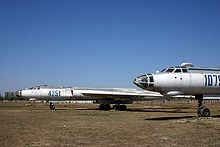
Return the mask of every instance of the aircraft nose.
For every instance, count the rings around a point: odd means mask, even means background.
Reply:
[[[17,91],[15,92],[15,96],[20,97],[22,97],[22,90]]]
[[[133,83],[139,87],[143,89],[148,89],[149,87],[149,89],[154,86],[154,79],[152,74],[146,74],[148,75],[143,75],[138,77],[134,79]]]
[[[144,89],[145,88],[147,87],[148,81],[148,77],[145,75],[141,75],[143,76],[140,76],[134,79],[133,83],[139,87]]]
[[[138,79],[136,77],[133,81],[133,83],[137,86],[139,86]]]

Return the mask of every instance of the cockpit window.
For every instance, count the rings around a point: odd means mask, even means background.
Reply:
[[[29,88],[31,90],[40,90],[40,86],[37,86]]]
[[[168,73],[173,72],[174,69],[172,68],[167,69],[165,72],[170,72]]]
[[[184,67],[174,67],[176,68],[172,67],[168,67],[170,68],[166,68],[161,71],[162,72],[166,72],[171,73],[172,72],[177,73],[184,72],[182,73],[187,73],[188,72],[186,68]]]
[[[182,69],[183,73],[187,73],[187,69],[185,68]]]
[[[164,69],[160,72],[165,72],[166,69],[167,71],[167,68]]]
[[[181,71],[181,69],[177,69],[173,72],[176,73],[180,73]]]

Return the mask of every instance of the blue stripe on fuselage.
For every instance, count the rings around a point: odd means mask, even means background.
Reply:
[[[203,71],[220,71],[220,69],[208,69],[200,68],[202,69],[198,68],[188,68],[188,70],[192,70],[196,71],[194,70],[198,71],[202,70]]]

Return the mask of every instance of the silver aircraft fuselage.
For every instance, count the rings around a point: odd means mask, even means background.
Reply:
[[[135,77],[134,84],[143,89],[161,93],[163,95],[194,95],[203,94],[210,95],[216,95],[220,94],[220,68],[195,67],[190,64],[183,63],[181,66],[174,67],[170,67],[165,69],[160,72],[157,72],[153,74],[149,74],[140,76],[136,78]]]

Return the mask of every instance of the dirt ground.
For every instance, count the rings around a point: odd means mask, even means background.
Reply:
[[[205,105],[211,109],[211,117],[207,118],[198,118],[196,113],[197,109],[197,103],[179,103],[143,104],[134,104],[128,105],[128,111],[100,111],[97,104],[55,104],[56,108],[56,111],[49,110],[48,103],[11,102],[0,103],[0,146],[185,146],[220,146],[220,103],[206,103]]]

